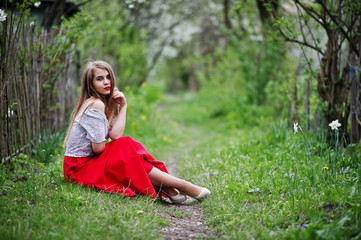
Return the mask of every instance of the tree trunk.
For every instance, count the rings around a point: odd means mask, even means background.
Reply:
[[[59,23],[58,22],[58,21],[63,14],[65,10],[65,6],[66,0],[56,0],[50,7],[46,8],[44,16],[42,23],[42,26],[48,31],[49,31],[53,24]]]
[[[259,12],[260,18],[262,22],[263,26],[265,24],[270,23],[271,17],[272,15],[275,16],[278,9],[279,4],[279,0],[255,0],[257,1],[257,5]],[[271,7],[272,14],[266,5],[266,4],[269,4]]]
[[[232,29],[232,25],[229,17],[229,5],[230,1],[228,0],[224,0],[224,5],[223,3],[224,9],[223,7],[224,15],[224,21],[225,25],[228,29]]]
[[[339,60],[338,51],[334,50],[337,48],[337,44],[339,40],[339,33],[334,28],[327,33],[328,37],[328,41],[326,45],[326,50],[324,55],[321,61],[321,67],[317,79],[318,83],[317,90],[321,100],[327,104],[327,111],[325,111],[325,118],[328,124],[334,120],[338,119],[341,125],[340,137],[347,132],[348,118],[349,110],[345,108],[348,96],[348,92],[347,83],[347,74],[341,74],[343,73],[341,69],[339,69]],[[343,71],[348,71],[349,67],[346,65]]]

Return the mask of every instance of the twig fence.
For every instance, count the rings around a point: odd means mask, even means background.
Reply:
[[[39,29],[33,24],[14,14],[10,13],[7,20],[0,23],[0,117],[1,121],[0,132],[0,159],[3,163],[19,152],[29,152],[33,142],[38,141],[40,134],[44,132],[53,132],[59,129],[67,122],[69,110],[74,105],[76,94],[76,70],[74,62],[74,48],[66,53],[59,51],[61,48],[55,43],[58,32],[49,32]]]

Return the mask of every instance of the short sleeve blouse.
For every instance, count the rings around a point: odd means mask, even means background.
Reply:
[[[94,155],[92,148],[92,142],[99,143],[107,140],[109,131],[109,123],[107,119],[105,114],[101,111],[84,104],[83,106],[77,115],[72,126],[69,138],[67,144],[66,151],[65,155],[73,157],[85,157]]]

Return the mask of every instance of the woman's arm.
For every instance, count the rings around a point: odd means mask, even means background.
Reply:
[[[92,149],[95,154],[99,154],[103,152],[105,149],[105,142],[96,143],[92,142]]]
[[[105,149],[105,142],[101,142],[99,143],[92,142],[92,149],[95,154],[97,154],[102,153]],[[100,100],[96,100],[92,106],[94,108],[103,112],[104,114],[105,110],[105,104]]]
[[[122,137],[123,134],[125,129],[126,118],[127,104],[126,99],[123,93],[119,91],[115,88],[113,95],[113,97],[120,106],[121,104],[121,108],[120,111],[112,128],[109,132],[109,137],[113,140],[115,140],[121,137]]]

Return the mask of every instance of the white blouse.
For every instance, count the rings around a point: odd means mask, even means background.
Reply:
[[[87,108],[88,104],[84,104],[79,112],[76,117],[73,124],[67,144],[66,151],[65,155],[72,157],[86,157],[91,156],[95,154],[92,149],[92,142],[99,143],[107,140],[109,131],[109,124],[105,114],[101,111],[91,107]]]

